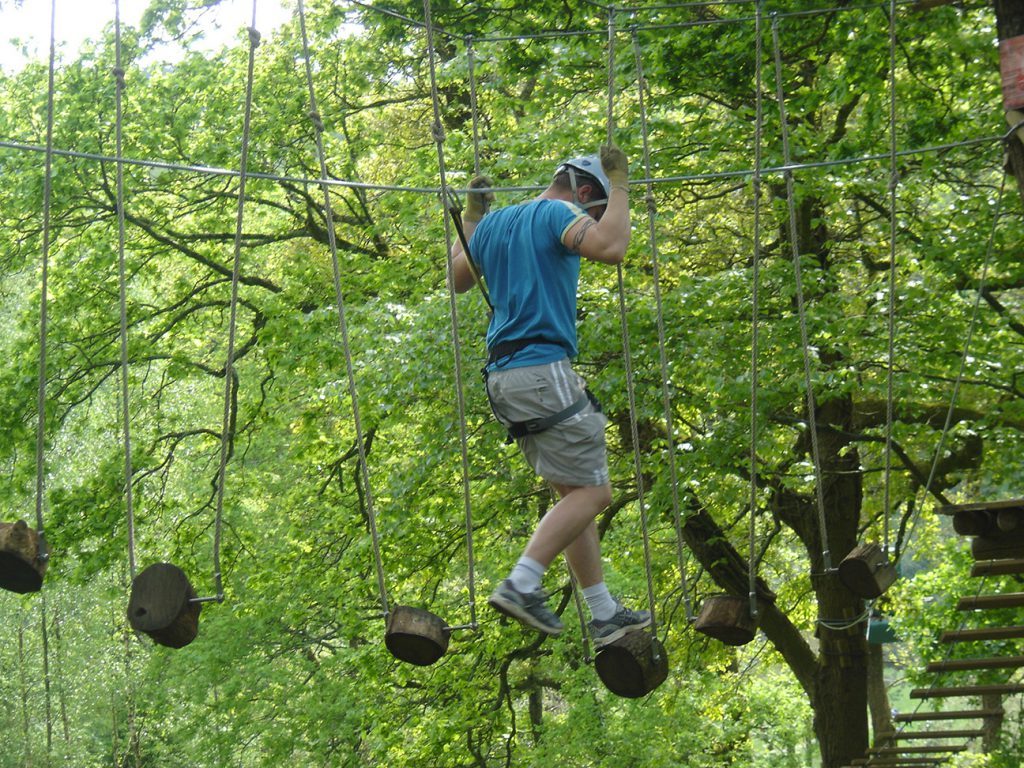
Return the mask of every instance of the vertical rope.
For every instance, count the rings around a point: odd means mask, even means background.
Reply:
[[[763,0],[758,0],[756,7],[755,30],[755,111],[755,163],[753,177],[754,217],[751,312],[751,383],[750,406],[751,431],[750,438],[750,480],[748,592],[751,616],[756,617],[758,613],[756,582],[756,548],[757,544],[756,519],[758,506],[757,457],[758,434],[759,356],[760,282],[762,173],[763,153],[762,149],[763,135]]]
[[[27,667],[25,655],[24,639],[26,619],[23,604],[21,620],[18,625],[18,661],[21,701],[22,715],[22,725],[25,765],[30,767],[32,763],[32,754],[30,734],[30,723],[28,702],[29,698],[29,692],[27,678]]]
[[[480,139],[478,104],[477,89],[475,69],[475,59],[472,35],[466,35],[467,59],[469,71],[470,93],[470,102],[472,121],[474,161],[474,176],[481,176]]]
[[[633,366],[632,362],[630,338],[627,319],[628,308],[626,303],[623,270],[621,263],[617,267],[618,294],[619,312],[624,364],[626,375],[634,469],[637,491],[637,505],[640,516],[644,553],[645,574],[647,583],[648,603],[651,614],[651,634],[656,637],[657,633],[655,601],[651,560],[651,551],[639,441]],[[615,80],[615,53],[614,40],[615,36],[614,13],[612,8],[609,17],[608,71],[608,144],[613,145]],[[652,652],[658,656],[657,647],[652,645]]]
[[[328,174],[323,138],[324,125],[319,114],[313,79],[312,66],[303,0],[298,1],[298,11],[302,40],[307,88],[310,106],[309,116],[313,125],[318,159],[320,167],[321,188],[324,196],[324,208],[332,266],[336,306],[338,311],[339,330],[346,362],[348,391],[352,406],[360,473],[364,487],[368,522],[374,558],[378,590],[383,612],[386,617],[390,612],[384,573],[373,493],[366,454],[365,439],[360,410],[342,288],[340,266],[337,253],[337,241],[329,186],[326,182]]]
[[[791,155],[785,101],[777,16],[773,14],[772,23],[776,82],[785,170],[784,174],[787,192],[789,235],[791,241],[802,348],[804,375],[812,456],[815,472],[815,483],[817,507],[823,550],[822,554],[825,573],[832,571],[831,553],[829,548],[823,491],[823,481],[816,421],[816,407],[813,389],[809,342],[804,298],[795,206],[795,193],[793,173],[791,169]]]
[[[889,121],[890,147],[889,188],[890,220],[890,262],[888,276],[887,373],[883,516],[883,539],[884,551],[888,557],[890,541],[891,487],[894,411],[895,314],[897,259],[896,245],[897,229],[897,195],[899,180],[897,165],[896,104],[896,0],[890,0],[889,15]]]
[[[693,621],[694,614],[687,584],[686,565],[683,544],[681,505],[678,490],[679,485],[676,452],[676,441],[667,354],[667,348],[660,275],[660,262],[656,232],[657,209],[651,170],[649,128],[646,106],[645,91],[648,87],[644,71],[642,56],[637,30],[634,26],[631,32],[636,71],[638,80],[638,103],[643,143],[643,161],[645,176],[648,229],[648,238],[651,251],[652,274],[656,311],[663,412],[666,428],[673,519],[676,537],[677,563],[680,575],[680,584],[687,621]]]
[[[113,73],[115,80],[115,139],[116,201],[118,236],[118,265],[119,289],[121,396],[125,486],[124,486],[130,579],[134,580],[136,574],[135,527],[133,492],[133,473],[130,419],[128,338],[127,325],[127,288],[125,242],[124,172],[122,160],[123,156],[123,92],[125,88],[125,72],[122,66],[122,44],[119,0],[115,0],[115,66]]]
[[[607,132],[607,143],[610,147],[613,143],[614,133],[615,74],[614,70],[615,62],[615,39],[616,35],[615,16],[615,7],[611,4],[608,8],[608,39],[607,106],[606,120]]]
[[[44,534],[45,454],[46,403],[48,315],[48,289],[49,257],[51,241],[51,220],[54,114],[55,72],[55,30],[56,0],[51,0],[50,37],[48,76],[43,202],[41,285],[39,340],[39,364],[37,398],[36,469],[35,507],[37,531],[39,535],[39,560],[44,561],[50,557]]]
[[[46,596],[44,591],[40,605],[40,615],[41,636],[43,655],[43,672],[44,694],[46,726],[46,751],[48,764],[52,756],[53,730],[52,697],[50,669],[50,655]]]
[[[220,559],[220,553],[223,524],[223,505],[227,463],[233,451],[234,431],[233,392],[237,391],[235,385],[234,356],[237,325],[237,312],[246,184],[251,127],[252,98],[256,49],[260,43],[261,36],[255,26],[256,18],[257,0],[252,1],[252,21],[249,31],[249,47],[239,179],[239,186],[234,239],[228,344],[225,366],[225,385],[220,458],[218,473],[213,560],[214,564],[215,596],[216,602],[222,602],[224,598]]]
[[[448,286],[458,412],[463,484],[463,496],[466,522],[467,556],[469,563],[468,598],[471,618],[470,627],[476,630],[475,563],[473,550],[471,497],[465,398],[463,388],[462,359],[456,297],[452,278],[451,252],[452,234],[448,217],[444,217],[446,241]],[[442,123],[436,71],[434,33],[430,0],[424,0],[424,11],[433,114],[432,136],[435,142],[442,196],[447,187],[444,147],[445,138]]]
[[[55,678],[58,694],[58,699],[61,717],[64,741],[66,745],[70,745],[70,729],[67,711],[66,692],[64,673],[63,644],[60,627],[61,623],[60,605],[58,602],[54,608],[52,621],[54,640]]]

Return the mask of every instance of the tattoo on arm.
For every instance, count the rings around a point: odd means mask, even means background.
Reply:
[[[574,251],[578,251],[585,236],[590,227],[596,223],[593,220],[588,218],[581,223],[575,236],[571,248]]]

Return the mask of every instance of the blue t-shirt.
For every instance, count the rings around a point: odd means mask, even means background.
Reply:
[[[587,214],[579,207],[565,201],[542,199],[499,209],[482,218],[470,239],[470,251],[486,282],[494,309],[486,338],[488,350],[503,342],[532,337],[541,337],[550,343],[533,344],[515,354],[513,358],[497,362],[499,367],[519,367],[553,362],[577,355],[576,306],[580,256],[563,245],[562,239],[566,231]]]

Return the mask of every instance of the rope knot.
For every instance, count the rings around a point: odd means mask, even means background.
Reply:
[[[318,112],[313,110],[308,113],[308,117],[309,117],[316,131],[320,133],[324,132],[325,127],[320,116]]]
[[[256,47],[260,44],[261,40],[261,34],[255,27],[249,27],[248,30],[249,39],[251,47]]]
[[[445,141],[445,132],[439,121],[435,121],[431,127],[431,133],[432,137],[436,143],[441,144]]]
[[[125,76],[125,69],[118,67],[114,67],[111,72],[115,79],[116,84],[119,89],[123,89],[126,87]]]

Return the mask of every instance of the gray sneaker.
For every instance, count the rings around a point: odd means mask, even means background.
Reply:
[[[497,611],[545,634],[553,636],[560,634],[563,630],[563,625],[559,618],[546,605],[547,595],[540,589],[527,594],[522,593],[515,589],[510,580],[505,579],[495,590],[488,599],[488,604]]]
[[[590,633],[596,649],[599,649],[617,640],[632,631],[643,629],[651,624],[651,615],[649,611],[635,611],[625,607],[621,603],[617,603],[618,607],[614,615],[606,620],[592,620],[589,624]]]

